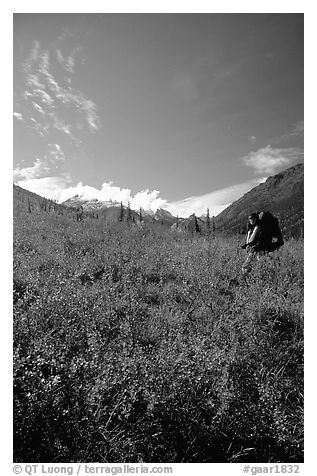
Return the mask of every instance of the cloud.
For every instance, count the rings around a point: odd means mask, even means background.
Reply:
[[[242,183],[231,186],[208,193],[201,196],[196,196],[175,202],[167,204],[166,209],[174,215],[178,215],[181,217],[187,217],[194,213],[198,216],[205,214],[208,207],[211,216],[216,216],[233,202],[257,185],[265,180],[265,177],[261,177]]]
[[[85,114],[88,125],[91,132],[98,131],[100,128],[100,121],[96,111],[97,111],[97,107],[92,101],[87,99],[83,97],[83,98],[78,98],[77,100],[79,99],[79,104],[82,108]]]
[[[31,185],[38,183],[35,181],[41,178],[47,178],[52,172],[53,170],[55,174],[58,168],[61,174],[62,166],[66,159],[65,154],[59,144],[55,143],[49,143],[46,152],[41,159],[36,157],[34,164],[26,167],[21,167],[19,163],[13,171],[13,178],[14,182],[21,186],[22,181],[24,188],[30,189]],[[31,190],[37,193],[39,193],[35,190]],[[27,184],[27,187],[24,186]]]
[[[62,202],[76,195],[77,195],[84,200],[91,200],[95,199],[106,202],[110,201],[121,202],[126,206],[130,202],[131,209],[138,210],[140,207],[146,210],[156,211],[156,209],[164,206],[168,202],[159,197],[159,191],[144,190],[132,195],[130,188],[123,188],[113,185],[113,182],[107,182],[103,183],[100,190],[94,187],[89,186],[79,182],[76,186],[68,187],[61,191],[59,201]]]
[[[68,28],[63,28],[62,31],[57,38],[58,42],[62,42],[64,40],[68,38],[70,38],[74,36],[74,32],[73,34]]]
[[[58,201],[62,190],[65,189],[71,180],[68,176],[47,176],[47,177],[22,180],[15,182],[21,187],[25,189],[35,193],[43,197],[51,199]]]
[[[137,193],[131,200],[131,207],[136,210],[140,208],[140,207],[146,210],[150,210],[155,211],[159,208],[164,208],[167,204],[167,200],[163,199],[159,196],[160,192],[156,190],[149,191],[151,190],[146,189]]]
[[[67,124],[61,119],[59,117],[55,112],[51,112],[53,113],[49,113],[50,118],[52,119],[53,127],[60,132],[61,132],[71,139],[76,145],[79,145],[83,142],[71,132],[71,126],[69,123]]]
[[[23,117],[21,113],[15,112],[14,111],[13,116],[20,121],[23,121]]]
[[[45,113],[41,106],[33,101],[32,102],[33,108],[38,112],[44,117],[45,115]]]
[[[271,145],[267,145],[267,146],[259,149],[255,152],[251,152],[246,156],[241,159],[245,165],[254,169],[256,173],[261,174],[275,174],[279,169],[284,168],[289,166],[293,163],[301,159],[302,153],[297,147],[281,148],[272,148]]]
[[[81,140],[76,135],[74,131],[79,130],[78,123],[82,125],[81,131],[86,127],[89,132],[94,133],[100,131],[101,125],[96,104],[81,91],[71,86],[72,82],[69,77],[65,78],[65,71],[70,74],[75,74],[76,55],[82,50],[80,46],[75,47],[68,56],[63,55],[61,48],[55,48],[55,57],[50,49],[42,49],[39,41],[34,41],[27,59],[23,64],[24,80],[24,89],[20,96],[17,96],[22,109],[24,121],[27,126],[43,137],[57,130],[67,136],[77,146],[81,144]],[[70,32],[65,31],[61,36],[68,37]]]
[[[57,167],[56,163],[59,162],[64,162],[65,160],[65,155],[59,144],[49,144],[49,151],[48,155],[45,156],[46,159],[49,160],[55,164],[55,167]]]
[[[70,185],[71,181],[70,177],[65,175],[61,177],[53,176],[39,177],[43,173],[47,175],[49,168],[37,159],[33,167],[21,169],[16,169],[14,175],[15,183],[24,188],[45,197],[54,199],[61,203],[68,199],[77,195],[84,200],[91,200],[95,199],[107,202],[111,201],[120,202],[127,206],[130,201],[131,208],[138,211],[140,207],[146,210],[151,210],[155,212],[157,208],[165,206],[168,202],[159,197],[159,191],[144,190],[137,193],[133,196],[130,188],[122,188],[114,185],[112,181],[103,183],[100,189],[87,185],[85,185],[81,182],[74,186]],[[56,144],[51,144],[52,150],[55,148],[56,153],[60,151]]]
[[[18,166],[15,168],[13,172],[14,182],[25,181],[29,181],[39,177],[39,176],[43,175],[47,175],[48,171],[49,173],[50,168],[46,163],[37,158],[32,166],[28,167],[21,168]]]
[[[256,140],[256,136],[252,135],[250,136],[248,136],[248,140],[250,143],[254,143]]]
[[[72,50],[72,52],[66,57],[64,57],[60,49],[56,49],[56,54],[57,60],[64,70],[69,73],[74,74],[75,70],[76,57],[75,59],[76,54],[82,50],[82,48],[81,47],[77,47]]]
[[[30,51],[29,56],[26,60],[22,65],[22,67],[25,72],[29,72],[31,70],[32,64],[33,63],[37,61],[39,48],[40,48],[40,44],[38,41],[34,40]]]
[[[304,129],[304,120],[300,120],[292,124],[292,126],[287,129],[285,133],[284,133],[275,140],[275,145],[279,144],[285,147],[286,146],[288,147],[293,146],[301,144],[301,149],[303,149]]]
[[[298,121],[294,126],[291,132],[290,131],[290,136],[302,136],[304,133],[304,121],[302,120],[303,121]]]

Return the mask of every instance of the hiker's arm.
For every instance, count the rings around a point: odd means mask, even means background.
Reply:
[[[254,229],[250,238],[249,237],[249,241],[247,244],[248,248],[251,248],[258,244],[260,236],[260,231],[261,231],[259,226],[257,225]]]

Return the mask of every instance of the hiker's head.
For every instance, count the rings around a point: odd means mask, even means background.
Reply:
[[[258,214],[256,213],[251,213],[249,216],[248,220],[251,225],[255,225],[258,221]]]

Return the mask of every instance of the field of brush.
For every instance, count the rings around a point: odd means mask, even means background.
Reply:
[[[288,240],[280,251],[257,262],[246,282],[241,277],[241,267],[246,252],[238,247],[244,238],[211,238],[175,233],[160,227],[140,227],[119,222],[110,227],[100,220],[86,219],[82,223],[56,213],[32,212],[16,209],[14,220],[14,461],[20,462],[302,462],[303,455],[303,242]]]

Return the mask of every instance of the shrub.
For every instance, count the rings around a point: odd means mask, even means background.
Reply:
[[[76,222],[70,217],[33,212],[28,214],[18,213],[15,221],[14,282],[14,461],[69,462],[95,461],[116,462],[224,462],[303,461],[303,324],[302,320],[303,278],[302,242],[290,241],[277,253],[258,262],[245,283],[240,271],[244,256],[234,239],[216,238],[211,240],[174,233],[158,227],[144,226],[140,228],[120,223],[107,227],[101,219]]]

